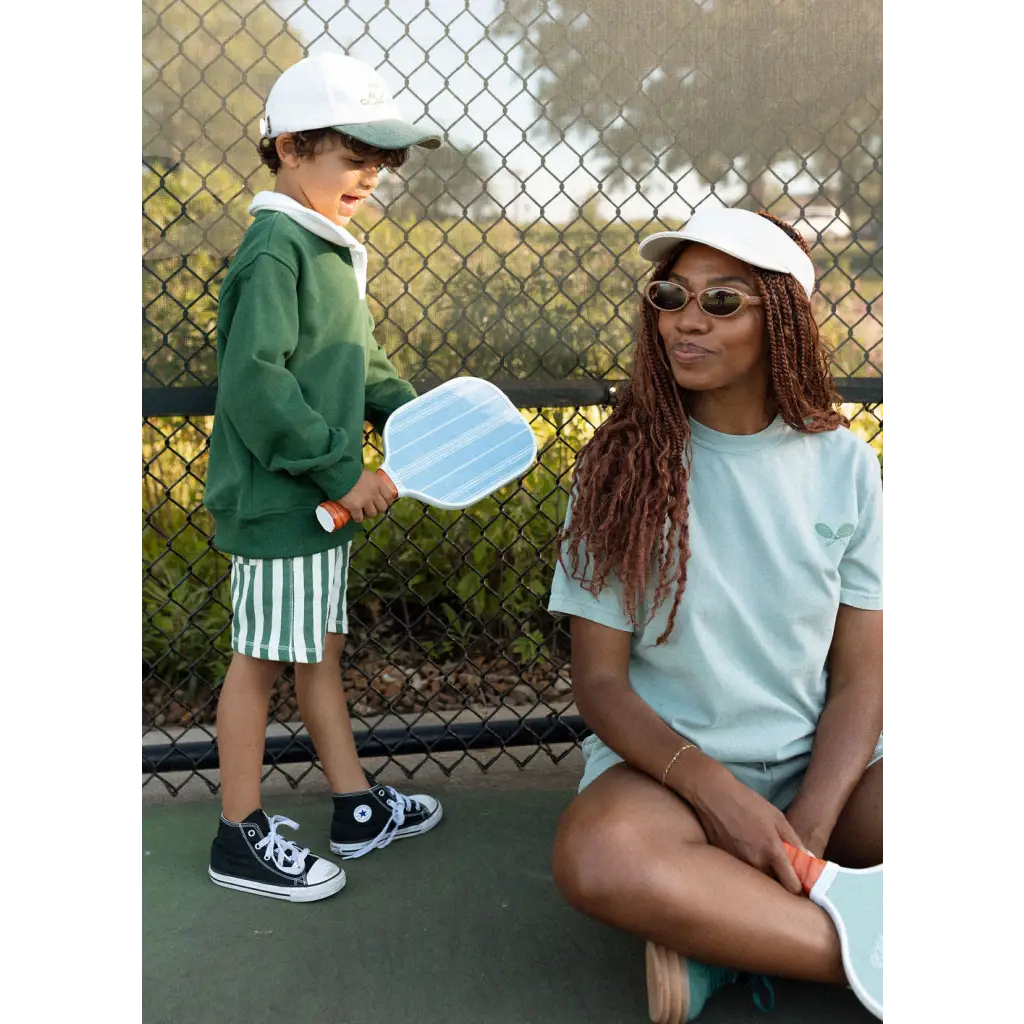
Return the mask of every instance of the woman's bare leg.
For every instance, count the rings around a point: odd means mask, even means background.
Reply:
[[[838,936],[826,913],[806,898],[790,894],[780,883],[719,849],[710,846],[694,812],[679,796],[627,765],[619,764],[606,771],[576,798],[561,818],[554,846],[552,866],[556,884],[570,905],[603,921],[702,962],[725,965],[744,971],[779,975],[821,982],[845,983]]]
[[[882,797],[883,783],[883,759],[879,759],[867,769],[844,808],[832,833],[826,852],[827,858],[847,867],[862,868],[882,863],[883,859]]]

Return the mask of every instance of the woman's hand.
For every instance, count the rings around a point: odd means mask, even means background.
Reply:
[[[784,849],[783,839],[799,849],[805,848],[802,839],[783,813],[754,791],[736,779],[728,769],[712,762],[708,769],[701,772],[699,779],[686,797],[696,812],[710,843],[767,874],[772,875],[786,888],[795,894],[801,893],[801,885]]]
[[[821,816],[801,801],[798,795],[787,810],[785,815],[790,825],[799,836],[805,849],[814,856],[819,858],[823,856],[831,834],[831,828],[828,823],[822,820]]]

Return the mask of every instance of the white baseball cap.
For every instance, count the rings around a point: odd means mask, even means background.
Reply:
[[[640,243],[639,252],[642,258],[657,263],[666,259],[681,241],[698,242],[731,255],[755,267],[792,274],[809,298],[813,290],[815,277],[813,263],[799,245],[774,223],[750,211],[719,206],[703,205],[693,214],[681,231],[660,232],[649,236]]]
[[[415,145],[430,149],[438,148],[442,141],[439,136],[405,121],[380,74],[364,62],[341,54],[325,53],[304,58],[284,71],[272,87],[266,103],[266,117],[260,121],[260,137],[275,138],[281,134],[329,127],[361,142],[383,149],[400,149]]]

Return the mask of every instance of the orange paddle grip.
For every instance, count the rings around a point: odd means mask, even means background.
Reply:
[[[799,849],[784,841],[783,845],[805,892],[809,894],[823,872],[827,862]]]

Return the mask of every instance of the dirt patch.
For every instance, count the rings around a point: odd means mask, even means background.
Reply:
[[[471,705],[484,706],[530,707],[545,702],[564,704],[573,700],[569,666],[539,659],[529,666],[516,665],[504,658],[488,660],[478,657],[438,663],[400,651],[384,657],[380,652],[364,647],[343,660],[342,677],[353,714],[364,716],[422,711],[452,711]],[[210,686],[197,687],[193,696],[169,689],[153,669],[143,685],[143,727],[213,724],[216,711],[216,691]],[[291,669],[281,675],[272,692],[270,718],[280,722],[291,722],[300,718]]]

